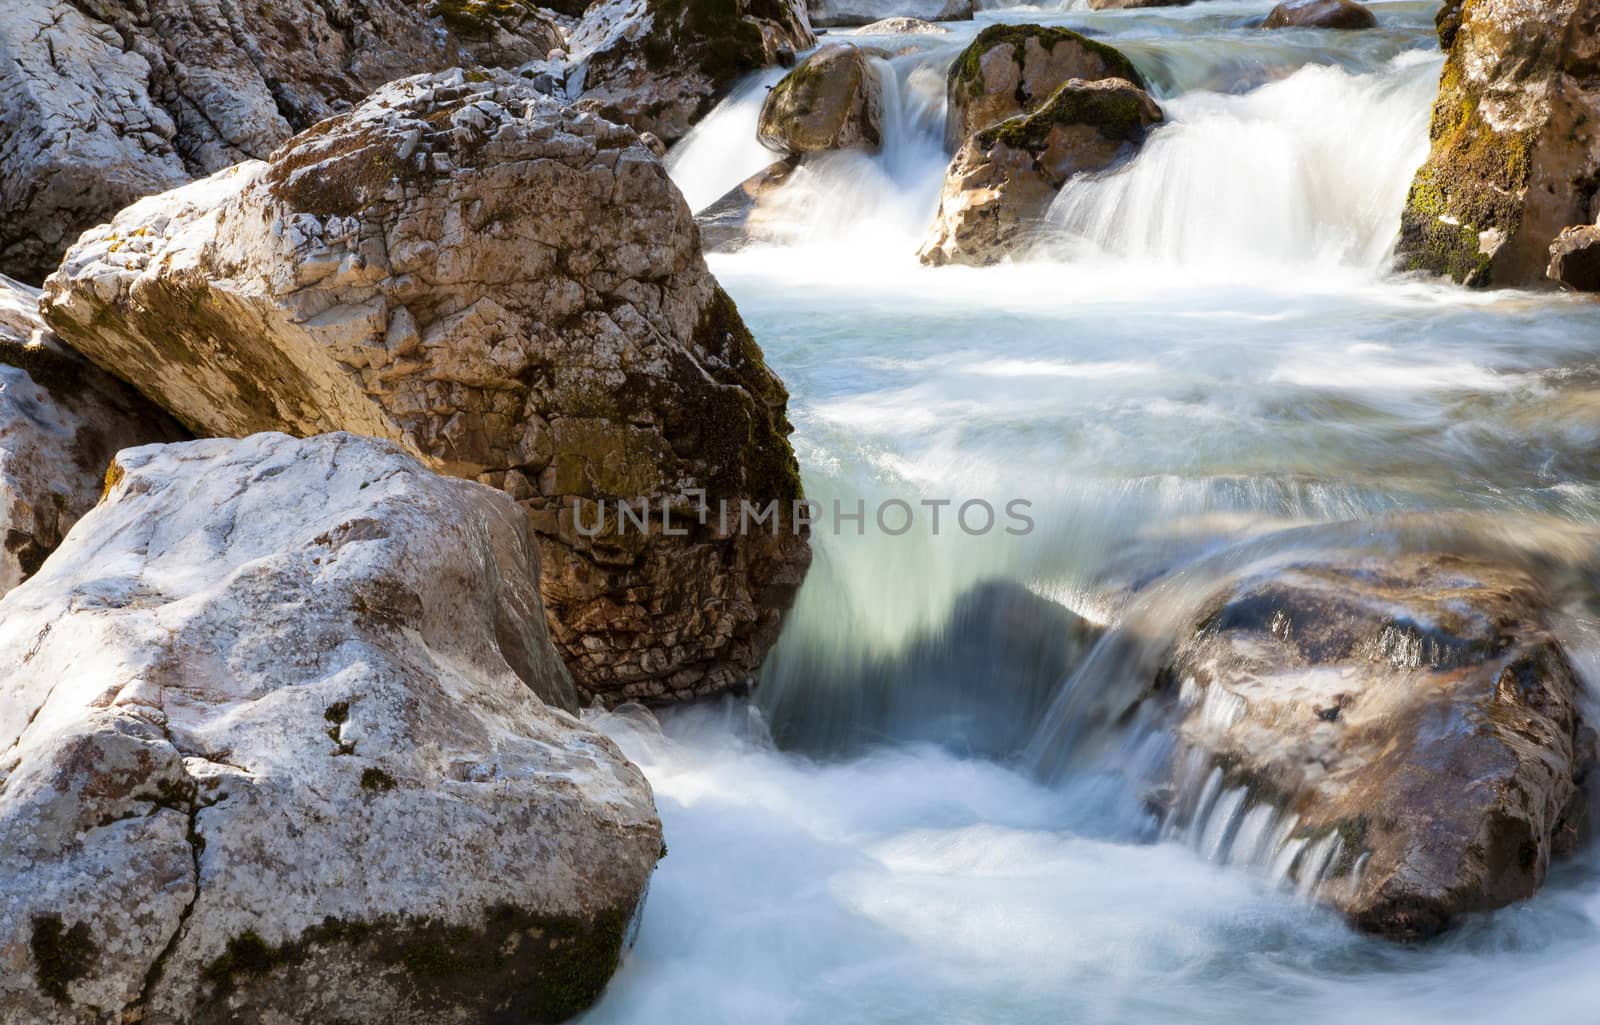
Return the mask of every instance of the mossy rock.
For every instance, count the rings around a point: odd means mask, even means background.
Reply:
[[[976,141],[980,148],[989,149],[998,144],[1036,153],[1046,147],[1052,128],[1079,125],[1091,127],[1107,140],[1134,143],[1144,140],[1150,126],[1164,119],[1162,112],[1144,91],[1131,84],[1109,80],[1086,87],[1078,83],[1065,84],[1041,107],[1031,115],[1010,119],[977,134]]]
[[[1130,81],[1142,88],[1148,88],[1146,81],[1132,61],[1118,49],[1068,29],[1034,24],[996,24],[985,28],[957,58],[949,71],[947,83],[952,94],[975,95],[983,90],[981,62],[984,55],[998,46],[1010,45],[1016,60],[1020,63],[1028,39],[1034,39],[1045,51],[1051,51],[1061,43],[1072,43],[1104,63],[1105,73],[1094,78],[1117,77]]]

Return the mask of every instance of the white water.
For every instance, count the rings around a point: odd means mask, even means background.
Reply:
[[[1191,766],[1171,820],[1152,818],[1140,795],[1177,753],[1159,730],[1109,730],[1126,692],[1151,674],[1160,644],[1214,579],[1251,562],[1355,543],[1386,552],[1441,538],[1517,560],[1531,551],[1592,561],[1600,519],[1600,306],[1553,295],[1485,295],[1390,275],[1387,256],[1410,175],[1423,154],[1438,57],[1428,3],[1378,4],[1379,31],[1265,33],[1247,27],[1267,3],[1205,0],[1188,8],[1096,14],[1068,8],[990,12],[949,35],[873,41],[920,51],[894,60],[886,151],[813,162],[788,185],[777,239],[711,262],[790,390],[796,447],[811,498],[1030,498],[1038,528],[1027,537],[817,534],[815,564],[752,703],[732,701],[655,718],[634,709],[597,717],[652,779],[671,850],[657,872],[638,943],[588,1023],[792,1025],[1169,1025],[1174,1022],[1493,1023],[1536,1014],[1564,1021],[1600,1021],[1600,858],[1591,852],[1559,870],[1537,899],[1475,920],[1423,950],[1360,938],[1302,896],[1336,850],[1295,846],[1287,818]],[[914,255],[939,199],[943,67],[988,19],[1087,27],[1125,49],[1150,79],[1170,119],[1130,165],[1065,189],[1037,250],[997,269],[921,269]],[[965,615],[962,595],[995,578],[1013,581],[1117,628],[1065,681],[1051,675],[1059,661]],[[726,103],[670,156],[673,177],[701,207],[771,159],[752,139],[766,76]],[[1578,601],[1562,634],[1589,679],[1600,671],[1595,611]],[[1021,626],[1050,627],[1046,614],[1020,613]]]

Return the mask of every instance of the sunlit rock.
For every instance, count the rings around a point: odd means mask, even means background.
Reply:
[[[860,26],[891,18],[909,18],[927,22],[970,20],[974,17],[974,0],[893,0],[889,4],[879,0],[808,0],[808,8],[811,24],[820,27],[837,27]]]
[[[914,35],[947,34],[951,30],[939,24],[913,17],[891,17],[872,22],[854,30],[853,35]]]
[[[669,145],[677,141],[747,73],[793,61],[795,54],[816,45],[802,0],[604,0],[591,6],[572,35],[568,91],[582,107],[642,132],[649,131]]]
[[[1561,0],[1537,4],[1506,0],[1475,0],[1462,7],[1441,80],[1431,128],[1432,150],[1415,178],[1402,220],[1398,257],[1402,268],[1442,275],[1472,286],[1527,286],[1543,283],[1553,240],[1568,225],[1595,223],[1595,169],[1600,166],[1600,19],[1591,0]],[[1441,35],[1450,36],[1448,21],[1441,23]]]
[[[323,122],[274,154],[133,206],[79,242],[48,286],[50,322],[78,350],[122,375],[199,433],[233,436],[274,429],[301,435],[344,429],[394,441],[437,470],[499,486],[524,504],[542,549],[544,596],[555,639],[585,695],[661,700],[741,686],[769,647],[810,556],[805,541],[787,529],[742,531],[716,514],[722,501],[788,508],[800,489],[782,385],[703,260],[690,211],[658,161],[629,129],[565,108],[508,74],[457,71],[392,83],[350,114]],[[617,502],[648,502],[650,530],[620,525]],[[712,514],[701,528],[693,491],[702,491]],[[671,533],[662,528],[663,503],[672,506]]]
[[[919,255],[924,264],[992,264],[1024,247],[1061,186],[1074,175],[1106,169],[1136,153],[1152,127],[1164,120],[1160,107],[1140,87],[1119,78],[1092,82],[1069,80],[1037,111],[979,131],[966,140],[949,168],[937,218]]]
[[[1067,80],[1121,78],[1145,89],[1145,80],[1129,60],[1115,48],[1065,29],[1035,25],[996,24],[985,28],[952,64],[947,82],[946,147],[954,153],[974,132],[1040,108]]]
[[[123,383],[102,372],[65,347],[45,326],[38,313],[39,291],[0,276],[0,595],[33,575],[74,524],[98,502],[112,456],[121,448],[149,443],[175,441],[187,436],[180,426]]]
[[[40,573],[0,601],[0,656],[9,668],[0,692],[0,845],[7,857],[0,883],[0,1020],[51,1025],[101,1020],[187,1025],[244,1020],[282,1023],[560,1021],[593,1002],[613,971],[663,843],[648,783],[611,743],[568,713],[577,706],[569,677],[546,635],[524,518],[511,499],[487,487],[434,475],[390,443],[335,433],[304,441],[266,434],[127,450],[118,457],[106,500],[82,520]]]
[[[758,138],[768,148],[786,155],[852,148],[876,152],[882,143],[883,104],[882,85],[872,51],[850,44],[829,44],[810,55],[768,92],[759,115]]]
[[[1174,820],[1237,847],[1232,860],[1268,859],[1303,891],[1337,907],[1359,928],[1402,940],[1434,935],[1464,913],[1490,910],[1534,895],[1554,858],[1574,845],[1583,828],[1583,787],[1594,759],[1594,734],[1579,721],[1580,685],[1561,646],[1549,631],[1547,599],[1538,581],[1523,572],[1447,555],[1410,555],[1383,559],[1316,559],[1245,580],[1214,599],[1181,640],[1159,685],[1180,710],[1179,734],[1186,753],[1176,761]],[[1239,841],[1243,824],[1257,807],[1279,812],[1284,831],[1269,848],[1265,834]]]

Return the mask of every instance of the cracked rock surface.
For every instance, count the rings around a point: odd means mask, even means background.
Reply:
[[[432,6],[412,0],[29,0],[0,7],[0,155],[7,172],[0,184],[0,272],[35,283],[47,275],[76,236],[135,200],[246,159],[264,157],[293,134],[342,109],[394,78],[464,63],[523,63],[564,44],[559,25],[541,10],[512,0],[441,0]]]
[[[34,578],[0,600],[0,656],[10,668],[0,691],[0,967],[0,1021],[38,1023],[447,1023],[562,1020],[593,1001],[610,976],[662,845],[649,785],[611,742],[574,718],[571,682],[545,634],[524,517],[510,499],[487,487],[436,476],[389,443],[339,433],[307,440],[264,434],[133,449],[120,454],[110,491]]]
[[[39,291],[0,276],[0,595],[30,577],[60,542],[72,525],[98,502],[111,458],[120,448],[187,438],[179,424],[124,384],[64,347],[45,326],[37,311]]]
[[[452,72],[394,82],[349,114],[323,122],[273,154],[128,208],[112,224],[85,235],[47,285],[46,318],[72,346],[131,382],[198,433],[233,436],[274,429],[301,435],[344,429],[395,441],[437,470],[499,487],[524,504],[543,554],[543,592],[554,637],[586,698],[659,700],[720,691],[742,684],[770,646],[810,557],[806,540],[788,531],[738,530],[739,501],[786,506],[800,495],[783,387],[704,262],[691,214],[658,160],[630,130],[561,106],[510,75]],[[618,501],[651,503],[650,531],[618,524]],[[599,502],[608,503],[605,530],[590,538],[576,528],[595,529]],[[672,535],[662,530],[662,502],[674,506]],[[697,496],[702,491],[713,513],[699,525]],[[726,529],[717,513],[725,500],[735,512]]]

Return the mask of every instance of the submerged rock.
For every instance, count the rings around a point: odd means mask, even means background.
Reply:
[[[1522,572],[1446,555],[1410,555],[1378,561],[1311,561],[1245,580],[1217,599],[1181,641],[1163,678],[1181,707],[1180,737],[1191,756],[1178,760],[1176,815],[1228,843],[1265,844],[1266,836],[1227,841],[1250,815],[1249,806],[1216,797],[1236,787],[1287,817],[1285,843],[1272,855],[1301,888],[1338,908],[1360,929],[1403,940],[1430,936],[1467,912],[1486,911],[1531,896],[1543,882],[1549,863],[1579,833],[1584,805],[1580,790],[1594,757],[1594,736],[1579,719],[1580,684],[1545,622],[1546,599],[1537,580]],[[1202,816],[1217,817],[1226,805],[1234,821],[1194,822]]]
[[[1460,8],[1460,23],[1451,36],[1448,21],[1441,23],[1441,34],[1452,39],[1433,116],[1431,153],[1414,180],[1402,221],[1398,258],[1402,268],[1443,275],[1473,286],[1530,286],[1544,281],[1551,243],[1567,225],[1595,223],[1595,169],[1600,166],[1600,25],[1590,0],[1565,0],[1535,4],[1501,0],[1476,0]]]
[[[996,24],[984,29],[953,63],[947,81],[946,145],[953,153],[975,132],[1019,115],[1032,113],[1071,79],[1092,81],[1117,77],[1145,89],[1145,81],[1131,62],[1117,49],[1065,29],[1035,25]]]
[[[769,647],[810,557],[803,536],[736,529],[740,500],[786,508],[800,490],[783,387],[702,259],[692,216],[658,160],[631,130],[562,107],[511,75],[455,72],[400,81],[279,149],[270,163],[252,162],[132,207],[82,240],[48,284],[47,318],[70,344],[130,381],[199,433],[234,436],[275,429],[302,435],[345,429],[394,441],[437,470],[499,486],[524,504],[542,547],[544,595],[554,637],[586,696],[661,700],[741,686]],[[619,527],[616,503],[645,500],[659,529],[664,502],[674,510],[672,532]],[[705,530],[691,523],[699,506],[690,489],[703,490],[712,512]],[[725,499],[735,512],[725,531],[715,510]]]
[[[516,504],[491,488],[435,476],[389,443],[337,433],[303,441],[268,435],[127,450],[118,457],[106,500],[82,520],[40,573],[0,601],[0,656],[10,668],[0,689],[0,835],[8,866],[0,881],[0,1019],[50,1025],[105,1020],[188,1025],[241,1021],[292,1023],[562,1021],[595,1000],[613,971],[662,845],[649,784],[609,741],[576,720],[573,687],[545,632],[537,588],[538,563]]]
[[[1600,226],[1568,227],[1552,242],[1547,277],[1573,290],[1588,292],[1600,291]]]
[[[851,44],[829,44],[818,49],[769,91],[759,114],[757,138],[766,147],[784,155],[853,148],[876,152],[881,145],[883,114],[882,84],[869,52]]]
[[[811,24],[820,27],[847,27],[868,25],[881,20],[904,18],[928,22],[971,20],[974,16],[974,0],[899,0],[887,5],[880,0],[809,0],[807,5]]]
[[[1106,169],[1134,154],[1152,127],[1164,120],[1161,109],[1140,87],[1115,78],[1092,82],[1069,80],[1040,109],[975,133],[964,143],[948,170],[938,216],[919,254],[923,264],[992,264],[1023,247],[1063,184],[1074,175]]]
[[[784,748],[835,756],[889,744],[934,742],[964,756],[1005,759],[1019,755],[1063,682],[1082,661],[1101,633],[1099,627],[1012,581],[997,580],[980,583],[960,595],[945,622],[910,639],[899,652],[849,665],[836,664],[836,652],[800,649],[773,657],[758,693],[775,740]]]
[[[121,447],[178,440],[188,437],[178,424],[123,383],[102,372],[62,345],[46,327],[38,313],[39,291],[0,276],[0,595],[30,577],[62,540],[72,525],[98,502],[111,458]]]
[[[768,225],[775,221],[769,210],[771,200],[789,180],[802,161],[799,156],[779,160],[753,175],[695,216],[703,244],[708,252],[735,252],[752,242],[768,239]]]
[[[794,53],[810,49],[816,43],[802,0],[602,0],[589,8],[571,40],[573,70],[568,77],[569,89],[581,107],[642,132],[649,131],[669,145],[677,141],[747,73],[793,61]]]
[[[555,22],[523,0],[368,0],[356,12],[315,0],[157,0],[133,3],[32,0],[0,9],[0,59],[9,71],[0,78],[0,152],[6,153],[6,174],[0,178],[0,272],[37,284],[80,232],[105,221],[133,201],[250,158],[263,158],[292,135],[396,78],[464,63],[518,63],[543,56],[562,38]]]
[[[1273,8],[1263,24],[1266,29],[1297,28],[1315,28],[1355,30],[1377,27],[1377,19],[1371,10],[1354,0],[1288,0]]]

